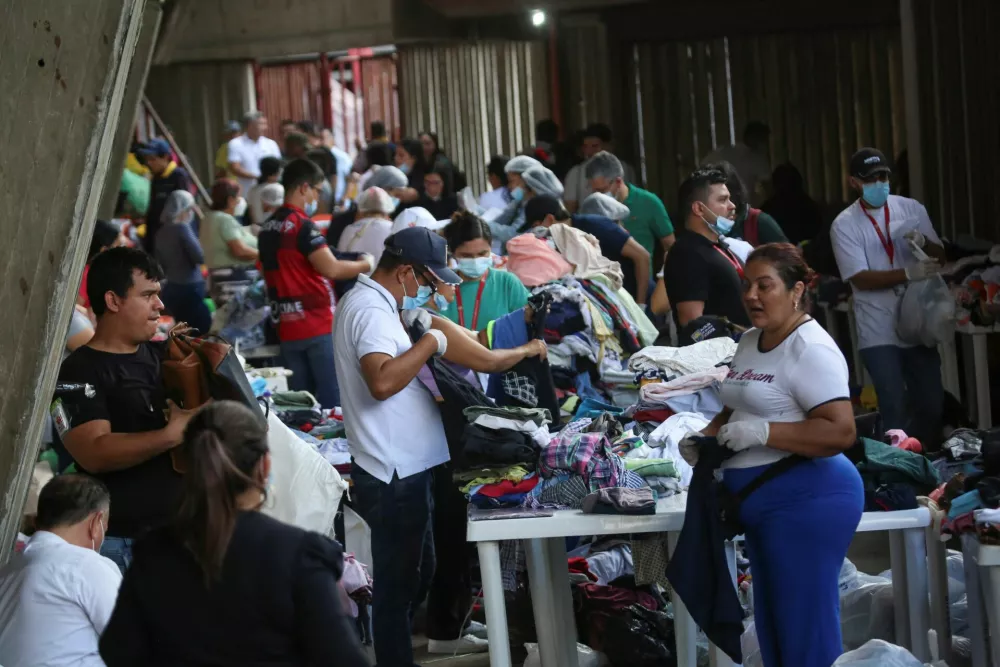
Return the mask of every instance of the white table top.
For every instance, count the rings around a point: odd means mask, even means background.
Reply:
[[[561,537],[637,533],[679,532],[683,525],[687,494],[681,493],[658,501],[655,515],[623,515],[585,514],[580,510],[557,510],[552,517],[468,521],[467,542],[555,538]],[[890,512],[869,512],[864,514],[856,532],[869,532],[923,528],[930,525],[931,519],[929,511],[925,508]]]

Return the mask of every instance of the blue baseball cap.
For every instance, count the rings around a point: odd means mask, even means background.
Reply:
[[[170,144],[164,139],[158,137],[147,142],[138,149],[137,153],[141,155],[154,155],[158,156],[165,155],[172,155],[172,150]]]
[[[389,236],[385,242],[385,252],[398,257],[401,261],[419,265],[426,268],[436,277],[447,284],[460,284],[462,279],[447,266],[447,244],[441,236],[423,227],[409,227]]]

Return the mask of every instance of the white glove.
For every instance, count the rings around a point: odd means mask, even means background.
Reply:
[[[751,421],[743,421],[731,422],[725,425],[719,430],[717,438],[720,443],[732,451],[737,452],[753,447],[766,445],[769,435],[769,422],[753,420]]]
[[[942,269],[941,265],[935,260],[925,260],[904,269],[907,280],[911,282],[924,280],[941,273]]]
[[[925,236],[920,232],[915,229],[904,234],[904,239],[919,248],[924,248],[927,242]]]
[[[430,330],[432,326],[432,317],[430,312],[422,308],[415,308],[402,311],[401,316],[405,327],[409,330],[416,323],[420,324],[422,329],[426,331]]]
[[[705,437],[701,432],[690,430],[684,436],[679,443],[679,449],[681,457],[692,467],[696,466],[699,459],[699,451],[700,447],[695,438]]]
[[[368,253],[362,253],[360,260],[368,263],[370,269],[365,273],[369,274],[373,273],[376,267],[376,262],[374,256]]]
[[[434,337],[437,342],[437,352],[433,355],[436,357],[441,357],[446,353],[448,341],[447,342],[447,337],[442,331],[435,329],[429,329],[424,335],[425,337],[429,335]]]

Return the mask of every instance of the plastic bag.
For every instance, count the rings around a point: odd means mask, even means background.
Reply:
[[[599,667],[602,663],[602,654],[583,644],[577,643],[577,662],[580,667]],[[538,645],[534,643],[527,643],[524,645],[528,655],[522,667],[541,667],[541,659],[538,650]]]
[[[902,342],[929,347],[933,347],[953,339],[957,320],[955,299],[946,283],[940,275],[927,279],[910,283],[903,294],[897,315],[896,332]],[[911,250],[917,260],[927,260],[928,256],[919,248],[911,245]]]
[[[741,650],[743,658],[742,667],[764,667],[757,636],[754,622],[750,621],[741,637]]]
[[[905,649],[881,640],[872,640],[856,650],[846,653],[836,660],[832,667],[924,667],[924,664]]]
[[[606,617],[602,647],[614,667],[659,667],[666,664],[673,664],[676,659],[672,652],[676,642],[673,631],[673,622],[665,612],[654,612],[636,604]]]

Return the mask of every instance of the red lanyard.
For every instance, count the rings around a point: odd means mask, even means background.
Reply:
[[[875,220],[868,212],[859,200],[859,205],[872,224],[887,255],[890,261],[891,267],[894,263],[894,244],[891,237],[890,230],[890,214],[888,204],[884,204],[885,226],[885,235],[880,228]]]
[[[737,272],[740,278],[744,279],[744,271],[739,261],[732,256],[729,252],[718,245],[714,245],[715,249],[732,265]]]
[[[478,320],[482,296],[488,274],[488,270],[480,279],[478,289],[474,305],[474,309],[472,321],[472,330],[477,330]],[[456,288],[456,302],[460,326],[465,327],[464,309],[463,308],[461,292],[461,285]]]

